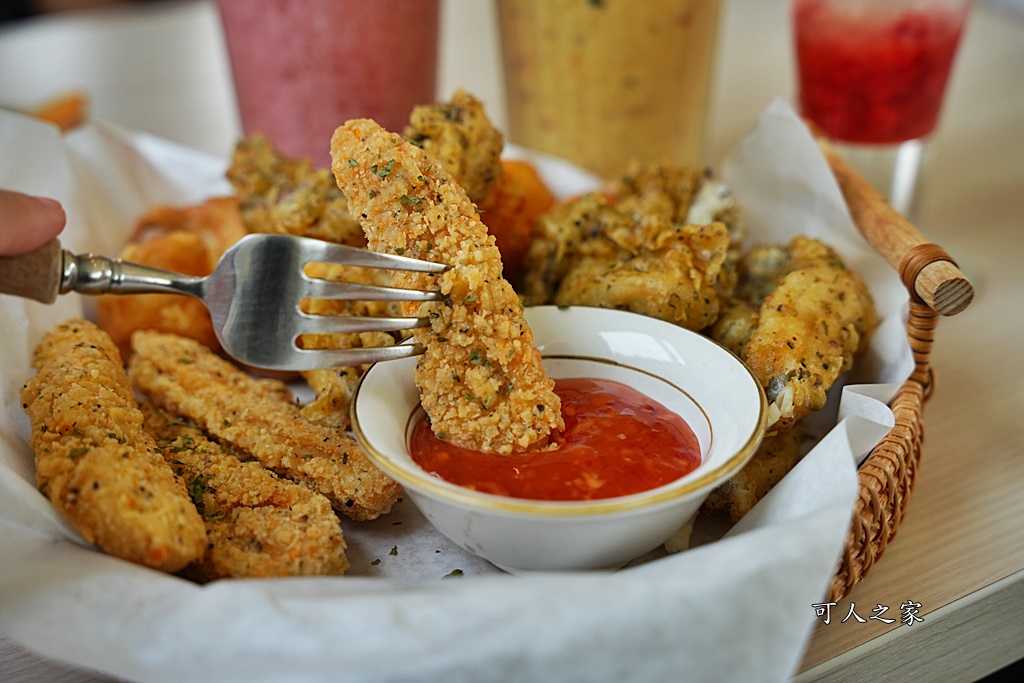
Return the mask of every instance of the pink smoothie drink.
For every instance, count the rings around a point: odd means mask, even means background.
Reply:
[[[370,2],[363,0],[218,0],[244,134],[265,134],[282,154],[295,158],[309,158],[316,166],[330,166],[329,140],[335,128],[351,118],[372,118],[387,129],[401,133],[413,106],[435,101],[438,31],[438,0],[393,0]]]

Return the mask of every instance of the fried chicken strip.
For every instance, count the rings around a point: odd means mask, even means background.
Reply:
[[[200,583],[222,578],[259,578],[289,576],[342,575],[349,565],[345,555],[346,546],[338,519],[326,497],[275,475],[254,460],[244,462],[199,430],[149,403],[144,403],[145,427],[155,438],[165,459],[186,483],[188,490],[205,522],[209,541],[204,556],[189,566],[184,574]]]
[[[207,540],[205,527],[184,486],[161,457],[152,438],[143,430],[143,416],[138,408],[118,350],[107,334],[83,319],[72,319],[47,334],[35,351],[33,362],[37,372],[22,389],[22,402],[32,424],[30,443],[35,452],[37,486],[88,542],[94,542],[111,556],[173,573],[203,555]]]
[[[129,363],[129,376],[136,387],[162,408],[185,418],[216,438],[254,457],[270,470],[327,497],[336,510],[355,520],[370,520],[389,511],[400,495],[400,487],[371,463],[354,440],[341,429],[312,422],[303,418],[297,405],[285,401],[268,391],[265,383],[254,379],[192,340],[164,334],[142,331],[133,336],[134,354]]]
[[[432,328],[417,330],[413,336],[427,348],[416,367],[415,380],[435,433],[457,445],[482,451],[505,453],[546,446],[551,433],[563,429],[560,402],[545,371],[517,295],[502,275],[502,264],[493,236],[489,236],[474,205],[448,173],[422,150],[368,120],[354,120],[337,129],[332,140],[332,168],[353,212],[360,217],[371,250],[446,263],[453,268],[440,276],[395,272],[393,279],[395,286],[420,289],[439,289],[446,297],[443,302],[403,303],[404,314],[432,319]]]

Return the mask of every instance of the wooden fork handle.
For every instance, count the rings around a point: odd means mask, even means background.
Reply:
[[[25,254],[10,256],[0,256],[0,294],[9,294],[38,301],[49,304],[54,302],[60,292],[62,273],[63,250],[58,240],[52,240],[43,246]]]
[[[821,136],[817,141],[837,180],[856,226],[877,251],[893,266],[912,295],[940,314],[950,316],[961,312],[970,304],[974,295],[973,286],[946,251],[929,241],[903,216],[893,209],[872,185]]]

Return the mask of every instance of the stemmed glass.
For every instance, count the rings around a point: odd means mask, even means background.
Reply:
[[[909,216],[913,208],[925,146],[938,121],[949,75],[972,0],[791,0],[798,72],[799,104],[802,115],[840,145],[840,151],[872,181],[898,212]]]

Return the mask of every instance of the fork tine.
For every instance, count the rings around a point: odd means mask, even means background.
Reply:
[[[334,367],[340,367],[360,365],[366,365],[378,362],[412,357],[424,353],[425,347],[419,344],[399,344],[393,346],[338,349],[323,349],[317,350],[295,349],[295,355],[288,369],[301,371]]]
[[[296,334],[325,334],[371,332],[386,332],[424,327],[428,327],[430,323],[429,318],[398,317],[373,317],[351,316],[313,315],[300,312],[294,323],[293,327]]]
[[[430,273],[442,273],[451,268],[444,264],[430,262],[397,255],[377,253],[369,250],[316,240],[307,239],[307,243],[304,248],[305,254],[309,261],[316,261],[340,263],[351,266]]]
[[[333,281],[313,278],[303,275],[306,285],[303,293],[303,297],[342,300],[385,301],[441,301],[445,297],[439,292],[435,291],[431,292],[340,281]]]

